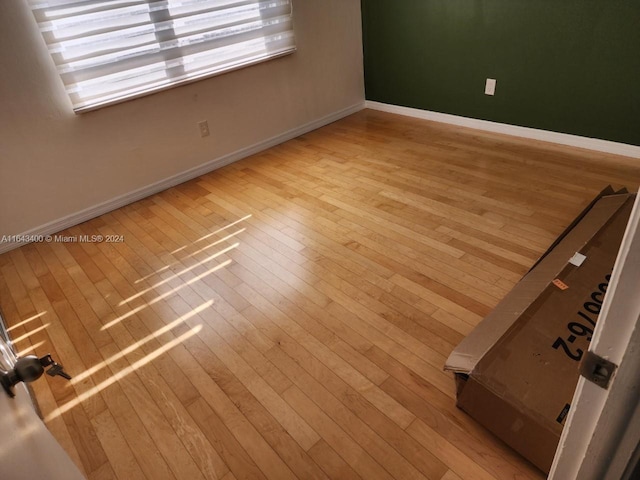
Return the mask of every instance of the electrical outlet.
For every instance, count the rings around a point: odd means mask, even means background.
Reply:
[[[198,125],[200,132],[201,137],[206,137],[210,135],[209,127],[208,125],[208,121],[204,121],[198,122]]]
[[[496,84],[496,79],[487,78],[486,81],[485,90],[485,94],[493,96],[495,94]]]

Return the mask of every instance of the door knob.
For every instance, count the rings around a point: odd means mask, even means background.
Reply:
[[[60,376],[68,380],[72,378],[64,371],[63,366],[54,361],[50,354],[48,354],[40,358],[34,355],[31,355],[18,358],[15,364],[11,370],[7,371],[0,369],[0,382],[5,391],[10,397],[14,397],[13,387],[20,382],[32,382],[40,378],[45,371],[45,368],[51,366],[46,372],[49,376]]]

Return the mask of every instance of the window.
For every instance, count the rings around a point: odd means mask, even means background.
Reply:
[[[292,0],[250,1],[216,0],[28,0],[76,112],[86,111],[225,72],[293,52],[295,48],[292,23]]]

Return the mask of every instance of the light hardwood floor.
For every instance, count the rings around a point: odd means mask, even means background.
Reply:
[[[89,479],[348,479],[538,479],[542,474],[455,407],[454,382],[441,368],[449,352],[499,301],[589,200],[608,183],[635,189],[640,181],[640,163],[629,159],[480,132],[366,110],[331,125],[61,233],[65,235],[123,236],[123,242],[36,243],[0,255],[0,304],[21,353],[53,354],[75,379],[71,382],[45,376],[33,385],[48,427]]]

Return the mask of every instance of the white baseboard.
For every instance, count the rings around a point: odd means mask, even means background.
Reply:
[[[210,161],[175,175],[99,204],[31,229],[19,235],[21,237],[46,236],[76,225],[129,204],[227,165],[324,126],[357,112],[365,108],[365,102],[361,102],[354,105],[254,144]],[[18,247],[29,242],[9,242],[0,244],[0,254]]]
[[[631,145],[598,139],[537,129],[494,122],[447,114],[371,101],[366,101],[366,108],[428,120],[498,133],[544,141],[554,143],[587,149],[635,158],[640,158],[640,146]]]

